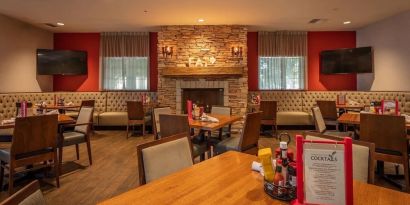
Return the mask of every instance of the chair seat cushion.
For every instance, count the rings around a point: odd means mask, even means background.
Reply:
[[[215,152],[218,154],[224,153],[224,152],[232,150],[236,151],[240,151],[239,146],[240,137],[231,137],[222,141],[215,146]]]
[[[207,150],[207,146],[204,142],[203,144],[192,144],[192,146],[193,156],[196,157],[206,152]]]
[[[79,112],[77,111],[68,111],[64,114],[71,117],[75,119],[78,117]],[[94,125],[98,125],[98,119],[99,113],[95,111],[94,110],[93,117],[93,123]]]
[[[326,131],[322,134],[328,135],[342,137],[353,137],[353,133],[351,132],[347,132],[331,131]]]
[[[312,115],[306,112],[296,111],[279,111],[281,112],[277,112],[277,125],[314,125],[313,119]]]
[[[64,139],[63,146],[67,146],[77,144],[82,143],[86,141],[85,134],[78,132],[72,131],[74,132],[64,132],[63,135]]]
[[[8,148],[3,148],[5,149],[0,149],[0,160],[4,162],[10,162],[10,149]]]
[[[127,112],[104,112],[99,115],[99,126],[126,126],[128,121],[128,116]],[[146,123],[151,121],[151,116],[145,116],[145,118],[144,118]]]

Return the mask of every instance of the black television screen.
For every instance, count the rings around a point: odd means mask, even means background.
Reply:
[[[37,74],[40,75],[86,75],[88,70],[87,67],[87,51],[61,50],[37,49]]]
[[[373,73],[373,53],[371,47],[362,47],[360,48],[330,50],[322,51],[320,54],[320,70],[322,74],[331,74],[354,73]]]

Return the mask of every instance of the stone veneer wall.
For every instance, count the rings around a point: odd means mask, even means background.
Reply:
[[[220,82],[227,82],[228,85],[220,88],[229,89],[224,91],[226,94],[223,101],[229,100],[223,103],[231,107],[234,115],[244,115],[246,112],[247,102],[248,86],[247,82],[248,78],[247,57],[247,29],[245,26],[229,25],[219,25],[217,26],[207,25],[201,26],[163,26],[158,34],[158,101],[161,106],[170,106],[175,112],[181,110],[177,108],[177,100],[181,93],[177,91],[186,80],[191,85],[193,81],[199,81],[194,88],[206,88],[208,84],[227,84]],[[244,71],[243,76],[239,77],[217,78],[183,78],[185,79],[163,77],[162,72],[169,67],[186,67],[189,57],[200,58],[208,58],[212,56],[216,57],[216,64],[207,66],[223,67],[244,66]],[[174,53],[172,57],[165,58],[162,53],[162,46],[172,46]],[[242,57],[232,57],[231,50],[232,46],[238,46],[243,48]],[[237,123],[233,125],[234,131],[241,127],[241,123]],[[185,69],[195,69],[195,67],[188,67]],[[206,51],[200,49],[210,49]],[[219,81],[212,83],[209,81]]]

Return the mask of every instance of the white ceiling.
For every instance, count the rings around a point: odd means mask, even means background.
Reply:
[[[0,0],[0,13],[31,23],[55,32],[90,32],[113,31],[155,31],[160,25],[195,25],[202,24],[207,25],[232,24],[249,25],[251,30],[353,30],[396,14],[410,10],[410,0],[201,0],[75,0]],[[63,22],[66,26],[58,28],[48,28],[42,23],[55,23]],[[328,19],[326,21],[312,25],[307,22],[314,18]],[[197,23],[198,18],[206,19],[204,23]],[[352,21],[350,25],[343,25],[343,21]]]

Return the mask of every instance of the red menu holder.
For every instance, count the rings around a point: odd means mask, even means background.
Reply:
[[[188,117],[191,121],[193,119],[192,114],[192,101],[191,100],[187,100],[187,104],[186,102],[187,108]]]
[[[303,205],[312,204],[305,200],[305,194],[304,165],[303,158],[304,146],[302,146],[306,143],[329,144],[344,144],[344,155],[345,181],[345,205],[353,205],[353,177],[352,154],[352,139],[346,136],[343,141],[335,141],[325,140],[321,141],[315,140],[306,140],[300,135],[296,135],[297,158],[296,162],[297,164],[297,198],[289,204],[294,205]]]
[[[397,117],[399,114],[399,104],[397,98],[394,100],[395,108],[394,106],[395,111],[394,113]],[[386,104],[384,98],[381,102],[381,114],[387,114],[385,113],[386,109]],[[390,100],[389,102],[391,102]]]

